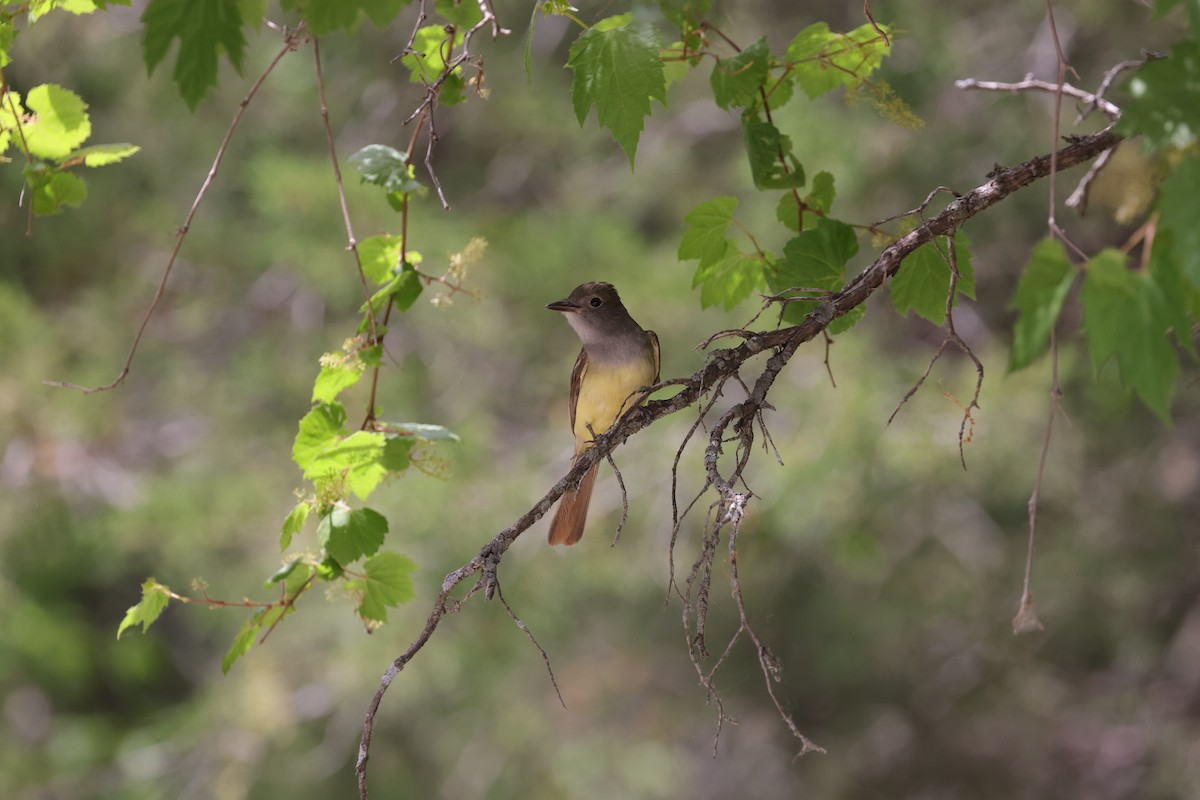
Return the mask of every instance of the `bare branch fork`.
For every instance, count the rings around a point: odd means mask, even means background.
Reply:
[[[968,220],[1024,187],[1050,175],[1052,160],[1059,171],[1085,163],[1116,146],[1123,138],[1109,129],[1079,138],[1055,153],[1043,155],[1009,168],[995,170],[983,184],[954,200],[942,211],[884,249],[877,259],[837,293],[825,300],[798,325],[752,334],[736,347],[712,351],[702,368],[690,377],[661,383],[683,387],[675,396],[631,409],[610,431],[595,438],[594,446],[581,455],[569,471],[528,511],[484,545],[472,559],[446,576],[421,632],[385,671],[365,715],[356,769],[360,798],[367,799],[366,769],[375,720],[382,698],[395,678],[432,637],[443,617],[482,589],[487,597],[494,595],[497,585],[496,573],[505,552],[518,537],[544,515],[569,487],[577,485],[586,472],[630,437],[657,420],[688,407],[732,377],[749,360],[769,350],[773,354],[745,400],[726,411],[712,433],[705,454],[706,471],[719,494],[715,519],[731,525],[738,518],[729,511],[739,495],[748,499],[750,493],[734,489],[750,451],[740,445],[737,465],[727,477],[716,466],[729,427],[743,442],[776,377],[800,345],[820,335],[832,321],[860,305],[899,270],[905,257],[937,237],[950,235]],[[779,665],[769,650],[757,643],[763,672],[773,681]],[[452,592],[473,577],[475,582],[460,601],[451,601]],[[731,526],[731,540],[737,537]]]

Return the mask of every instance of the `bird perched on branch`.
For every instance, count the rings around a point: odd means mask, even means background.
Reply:
[[[575,438],[575,460],[591,447],[594,437],[606,432],[624,413],[639,402],[638,391],[658,382],[661,361],[658,338],[654,332],[642,329],[626,310],[614,286],[603,282],[589,282],[576,287],[567,298],[547,305],[548,309],[561,312],[579,337],[583,345],[571,374],[569,406],[572,431]],[[577,543],[583,535],[587,512],[596,476],[597,463],[584,475],[578,487],[564,492],[550,527],[548,540],[551,545]]]

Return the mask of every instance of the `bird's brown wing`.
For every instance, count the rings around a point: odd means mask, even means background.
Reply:
[[[569,400],[570,424],[572,434],[574,431],[577,405],[581,387],[589,362],[586,350],[581,348],[573,369],[571,376]]]
[[[646,331],[650,338],[654,357],[655,369],[655,374],[653,379],[653,383],[657,383],[660,379],[661,369],[661,356],[659,340],[655,332],[650,330]]]

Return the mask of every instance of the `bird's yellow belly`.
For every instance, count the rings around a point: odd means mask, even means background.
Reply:
[[[595,435],[603,434],[614,424],[618,417],[640,401],[639,394],[634,394],[638,389],[652,385],[655,377],[654,365],[649,361],[616,367],[605,365],[590,364],[582,382],[576,408],[574,431],[578,452],[589,446],[593,435],[588,429],[589,423]]]

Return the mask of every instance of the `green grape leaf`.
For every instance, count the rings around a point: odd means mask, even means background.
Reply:
[[[736,57],[720,59],[714,66],[710,80],[715,102],[723,109],[733,107],[752,108],[759,99],[759,91],[764,85],[768,76],[770,54],[765,37],[761,37],[755,43],[744,49]]]
[[[1018,284],[1012,306],[1021,312],[1014,328],[1012,348],[1008,371],[1013,372],[1028,366],[1047,350],[1052,329],[1055,325],[1076,275],[1063,246],[1057,239],[1048,237],[1041,240],[1035,248]]]
[[[408,602],[415,598],[412,576],[418,566],[408,557],[392,552],[378,553],[366,561],[365,568],[365,579],[351,582],[351,588],[361,592],[361,600],[358,607],[358,613],[365,621],[383,623],[387,621],[387,608]]]
[[[362,180],[382,187],[390,193],[411,193],[422,187],[414,177],[414,171],[405,153],[385,145],[373,144],[364,147],[349,157],[349,162],[355,165],[362,176]]]
[[[774,79],[769,76],[764,88],[767,104],[770,108],[776,110],[786,105],[793,98],[795,83],[791,74],[786,72]]]
[[[719,197],[704,202],[692,209],[685,217],[687,229],[681,241],[678,251],[679,260],[699,259],[701,268],[725,257],[728,251],[728,242],[726,236],[726,230],[733,220],[733,214],[739,204],[735,197]]]
[[[403,312],[409,309],[420,295],[423,289],[419,276],[410,265],[406,265],[400,273],[373,294],[370,301],[371,307],[377,315],[389,298],[394,298],[394,307],[398,310]],[[365,316],[359,326],[359,333],[363,333],[369,330],[369,321],[366,316],[368,304],[364,302],[358,310]]]
[[[361,557],[373,555],[381,546],[388,531],[388,524],[385,517],[370,508],[352,509],[340,503],[320,519],[317,530],[318,541],[328,555],[344,567]]]
[[[1186,10],[1188,20],[1192,30],[1193,35],[1200,34],[1200,0],[1155,0],[1156,11],[1155,16],[1160,18],[1166,14],[1176,5],[1183,5]]]
[[[864,25],[846,34],[832,33],[824,22],[818,22],[802,30],[789,45],[785,56],[797,83],[809,98],[815,98],[841,86],[853,87],[859,84],[877,70],[891,48],[871,25]],[[883,30],[890,33],[890,29],[884,26]]]
[[[29,91],[25,103],[34,119],[23,122],[24,141],[32,155],[39,158],[59,160],[67,156],[91,135],[91,125],[86,103],[75,93],[54,84],[43,84]]]
[[[303,17],[311,33],[319,37],[339,30],[352,31],[361,19],[362,14],[366,15],[376,27],[383,28],[392,22],[408,0],[282,0],[280,4],[285,11],[298,11]],[[244,4],[248,0],[238,0]],[[243,15],[250,18],[244,11]]]
[[[420,295],[423,288],[417,273],[410,265],[406,264],[404,268],[388,286],[388,295],[392,297],[395,307],[400,311],[405,311],[409,309]]]
[[[790,138],[784,135],[772,124],[754,117],[748,117],[744,122],[744,138],[755,186],[760,189],[783,189],[804,187],[805,175],[802,166],[791,154],[792,146]]]
[[[790,230],[797,232],[803,230],[801,209],[792,193],[788,192],[781,196],[776,209],[776,219]]]
[[[63,160],[65,165],[70,165],[77,162],[87,167],[98,167],[117,163],[140,151],[140,147],[136,145],[125,143],[114,144],[94,145],[75,150],[68,154]]]
[[[401,236],[384,234],[371,237],[358,242],[357,249],[364,276],[373,283],[385,283],[391,281],[396,275],[396,270],[399,265],[401,246],[403,240]]]
[[[1172,317],[1164,294],[1154,275],[1147,272],[1133,272],[1127,268],[1124,254],[1109,247],[1088,261],[1082,292],[1083,328],[1087,335],[1092,364],[1096,372],[1112,357],[1116,357],[1122,382],[1131,389],[1164,421],[1169,421],[1170,396],[1179,370],[1176,355],[1167,335]]]
[[[311,510],[311,505],[306,502],[300,502],[290,511],[281,528],[280,551],[285,550],[289,547],[294,536],[302,530]]]
[[[1125,106],[1117,126],[1118,131],[1127,135],[1143,134],[1147,144],[1156,149],[1168,147],[1185,148],[1196,140],[1200,132],[1200,103],[1196,99],[1200,94],[1200,42],[1189,40],[1173,46],[1167,58],[1150,61],[1128,80],[1127,89],[1133,97]]]
[[[240,75],[245,42],[242,30],[242,18],[238,0],[150,0],[141,18],[143,25],[143,57],[148,71],[152,73],[165,57],[174,39],[180,39],[173,76],[182,97],[193,111],[209,90],[217,86],[219,54],[223,52]]]
[[[322,360],[322,367],[314,384],[311,401],[324,404],[333,402],[340,393],[356,384],[365,372],[366,365],[355,353],[346,355],[340,354],[327,354]]]
[[[414,39],[411,52],[402,57],[401,62],[410,72],[409,82],[431,84],[439,79],[446,66],[446,60],[454,48],[462,45],[464,30],[456,28],[452,37],[443,25],[430,25],[420,29]],[[462,67],[458,65],[442,83],[437,97],[441,104],[450,105],[464,101],[463,90],[465,85],[462,76]]]
[[[83,203],[87,195],[86,186],[82,179],[72,173],[49,170],[27,169],[26,175],[31,191],[31,207],[35,215],[42,216],[58,214],[64,206],[77,207]]]
[[[903,265],[889,283],[893,303],[899,313],[904,314],[911,308],[920,316],[939,326],[945,323],[945,310],[951,275],[946,253],[945,242],[940,238],[935,242],[926,243],[908,256]],[[956,259],[959,275],[953,302],[956,306],[960,295],[975,299],[975,282],[969,248],[965,235],[960,232],[955,236]]]
[[[359,0],[360,5],[375,27],[382,29],[393,23],[401,11],[411,0]]]
[[[795,288],[839,289],[844,281],[844,269],[847,262],[858,252],[858,243],[853,228],[837,220],[823,218],[813,230],[805,231],[788,241],[784,248],[784,259],[780,262],[774,283],[778,291]]]
[[[861,318],[865,316],[866,310],[865,304],[860,304],[850,310],[845,314],[831,321],[828,327],[828,332],[832,335],[838,335],[847,331],[856,325]]]
[[[56,9],[60,9],[76,15],[92,14],[97,8],[97,3],[92,0],[32,0],[28,3],[29,13],[29,22],[32,23],[50,11]]]
[[[340,30],[352,30],[358,18],[360,3],[355,0],[307,0],[301,4],[302,15],[312,35],[321,36]]]
[[[357,431],[344,438],[340,438],[325,447],[313,457],[304,473],[306,478],[319,483],[344,477],[346,487],[361,499],[366,499],[390,470],[381,461],[385,458],[386,435],[377,432]]]
[[[298,567],[304,564],[302,558],[298,557],[288,561],[283,565],[274,573],[270,577],[264,584],[264,588],[269,588],[274,585],[289,578]]]
[[[1179,263],[1181,255],[1174,242],[1175,235],[1172,230],[1160,228],[1155,237],[1149,265],[1150,275],[1160,286],[1166,306],[1167,321],[1181,345],[1195,359],[1200,359],[1194,340],[1192,317],[1200,318],[1200,288],[1191,285],[1185,278]]]
[[[688,76],[695,65],[693,57],[684,58],[684,42],[676,42],[665,48],[662,54],[662,59],[665,85],[668,89],[675,84],[681,82]]]
[[[483,16],[477,0],[436,0],[435,9],[437,13],[460,29],[469,29],[482,20]]]
[[[404,471],[410,464],[409,454],[414,444],[414,440],[400,436],[389,435],[380,456],[379,463],[386,471],[396,473]]]
[[[12,20],[6,17],[0,16],[0,70],[12,63],[10,53],[16,33]],[[0,154],[4,149],[1,142],[0,144]],[[0,94],[0,100],[4,99],[4,95]]]
[[[797,288],[836,291],[844,284],[844,267],[858,251],[857,237],[850,226],[837,220],[825,218],[819,220],[815,228],[803,232],[785,243],[784,256],[774,273],[768,274],[768,282],[774,292],[781,293]],[[783,316],[785,321],[795,324],[799,323],[818,305],[819,300],[789,302]]]
[[[674,26],[682,27],[686,26],[691,27],[707,13],[711,7],[712,0],[659,0],[659,7],[665,18],[669,20]]]
[[[835,197],[834,178],[829,172],[823,171],[814,176],[810,193],[800,198],[803,205],[803,219],[801,219],[801,206],[797,204],[796,199],[790,191],[781,197],[776,210],[776,218],[786,227],[797,232],[813,226],[819,218],[830,211]]]
[[[260,30],[262,22],[266,13],[267,0],[238,0],[239,9],[242,19],[251,24],[255,31]]]
[[[693,288],[699,286],[701,290],[701,308],[723,305],[728,311],[745,299],[757,288],[761,288],[765,284],[762,258],[756,254],[741,253],[732,243],[727,243],[727,253],[721,259],[698,267],[693,279]]]
[[[593,104],[596,109],[598,124],[608,129],[627,155],[632,168],[644,119],[651,112],[650,99],[666,104],[664,69],[654,30],[650,25],[631,22],[627,15],[606,20],[583,33],[571,46],[567,65],[574,73],[572,88],[573,106],[580,125],[584,123]]]
[[[836,195],[834,176],[826,171],[821,171],[814,177],[810,193],[805,198],[805,202],[809,207],[817,209],[827,214],[831,209]]]
[[[1194,288],[1200,290],[1200,225],[1196,224],[1200,216],[1200,157],[1193,156],[1181,162],[1162,185],[1157,203],[1160,214],[1159,229],[1172,231],[1175,249],[1183,275]],[[1156,251],[1161,245],[1156,238],[1154,246]]]
[[[319,404],[300,420],[298,433],[293,446],[292,456],[295,463],[307,473],[316,458],[323,450],[336,443],[343,430],[346,419],[345,409],[339,403]]]
[[[159,617],[166,608],[169,602],[168,589],[152,578],[148,578],[142,585],[142,596],[140,602],[128,609],[118,628],[117,635],[118,640],[127,628],[141,624],[143,633]]]
[[[265,629],[270,630],[273,625],[284,616],[290,614],[294,607],[290,605],[276,605],[260,610],[243,624],[231,647],[222,660],[222,673],[227,675],[234,663],[251,649],[260,630]]]

